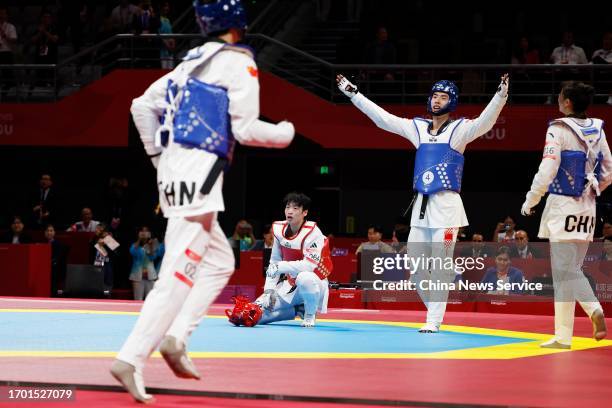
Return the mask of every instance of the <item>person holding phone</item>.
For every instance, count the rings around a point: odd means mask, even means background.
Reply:
[[[138,239],[130,246],[130,253],[132,257],[132,265],[129,279],[132,283],[134,300],[143,300],[152,289],[157,278],[157,271],[155,267],[155,262],[162,256],[161,251],[161,247],[157,239],[152,238],[150,229],[146,226],[142,226],[138,232]]]

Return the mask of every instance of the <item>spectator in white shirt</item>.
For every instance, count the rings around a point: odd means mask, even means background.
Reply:
[[[140,10],[136,5],[131,4],[129,0],[121,0],[118,5],[112,10],[110,15],[113,31],[120,33],[126,33],[131,32],[132,23],[135,16],[139,15]]]
[[[99,221],[93,220],[93,214],[90,208],[84,207],[81,212],[81,221],[75,223],[69,227],[67,231],[72,232],[96,232],[96,227],[100,224]]]
[[[588,62],[583,48],[574,45],[574,37],[572,32],[567,31],[563,33],[562,45],[554,49],[551,55],[550,59],[553,64],[587,64]]]

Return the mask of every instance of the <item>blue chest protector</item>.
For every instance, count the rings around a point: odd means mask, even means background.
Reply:
[[[583,193],[586,182],[586,172],[587,154],[581,151],[561,151],[561,161],[558,172],[553,181],[550,185],[548,191],[550,193],[567,196],[580,197]],[[598,155],[596,165],[594,171],[595,176],[598,180],[601,169],[601,161],[604,155],[600,152]]]
[[[186,147],[197,148],[210,152],[224,159],[230,159],[234,144],[234,138],[231,131],[231,123],[229,113],[229,102],[227,91],[223,88],[205,83],[194,78],[189,78],[182,90],[182,96],[173,119],[173,131],[174,137],[173,141]],[[167,100],[169,100],[179,92],[177,84],[169,80]],[[167,140],[162,142],[166,144]]]
[[[413,189],[423,194],[433,194],[445,190],[460,192],[464,162],[464,156],[451,148],[450,143],[420,143],[416,155],[413,183]]]
[[[586,168],[587,162],[587,153],[581,151],[571,150],[561,151],[561,162],[557,173],[553,181],[549,187],[548,192],[554,194],[568,196],[578,197],[582,196],[587,180]],[[579,139],[584,141],[584,137],[599,135],[600,131],[595,127],[582,127],[572,123],[570,127]],[[603,153],[599,151],[593,172],[598,181],[601,170],[601,162],[603,158]],[[580,138],[578,131],[584,136]],[[592,142],[600,140],[597,139]]]

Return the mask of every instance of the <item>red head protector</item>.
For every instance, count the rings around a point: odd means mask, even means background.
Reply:
[[[233,310],[226,309],[225,311],[226,315],[231,323],[237,326],[243,325],[247,327],[254,327],[262,317],[263,312],[260,306],[254,303],[250,303],[248,297],[241,295],[239,295],[231,298],[235,305]]]

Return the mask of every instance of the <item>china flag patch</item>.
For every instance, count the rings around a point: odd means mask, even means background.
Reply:
[[[256,67],[252,66],[248,66],[247,69],[250,75],[254,77],[258,77],[258,69]]]

